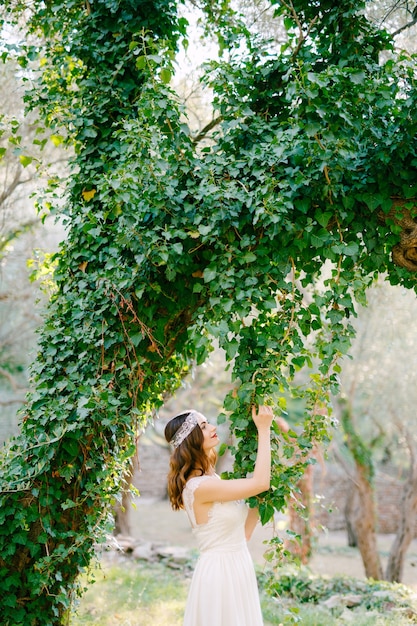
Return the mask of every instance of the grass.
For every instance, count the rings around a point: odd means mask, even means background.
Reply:
[[[89,584],[85,581],[86,591],[72,615],[71,626],[154,626],[181,626],[190,578],[185,576],[183,572],[171,569],[162,563],[146,563],[130,560],[111,565],[104,561],[101,567],[93,572],[95,584]],[[304,601],[291,595],[286,595],[281,588],[281,595],[274,598],[261,591],[261,601],[264,618],[264,626],[285,626],[289,624],[300,624],[304,626],[330,626],[348,624],[358,626],[403,626],[417,622],[407,616],[407,608],[397,608],[393,610],[376,606],[361,606],[350,609],[341,607],[330,609],[322,605]],[[317,593],[317,585],[321,583],[316,580],[314,589]]]
[[[88,587],[71,619],[71,626],[85,626],[89,625],[102,626],[181,626],[188,586],[183,576],[159,563],[143,565],[141,562],[127,561],[121,565],[111,566],[105,563],[94,572],[95,583]]]

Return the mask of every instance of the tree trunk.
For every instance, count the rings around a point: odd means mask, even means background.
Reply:
[[[139,426],[145,425],[150,406],[159,406],[163,389],[175,389],[188,367],[191,350],[183,357],[185,338],[191,318],[190,310],[198,297],[190,286],[185,305],[177,283],[167,281],[163,275],[163,294],[169,304],[149,304],[153,297],[146,261],[133,260],[142,243],[121,234],[121,221],[126,220],[130,229],[141,223],[138,206],[130,206],[132,222],[124,201],[113,212],[96,192],[100,181],[118,162],[120,145],[129,145],[118,134],[127,122],[139,123],[140,97],[148,102],[145,71],[138,67],[136,49],[144,50],[161,39],[174,50],[178,31],[175,3],[134,3],[130,0],[119,0],[115,3],[62,2],[57,12],[53,2],[35,3],[25,15],[27,31],[40,43],[40,57],[45,62],[32,84],[26,100],[47,125],[51,126],[75,148],[64,202],[68,229],[56,259],[55,286],[41,330],[32,381],[35,386],[21,421],[21,433],[0,460],[0,487],[0,588],[6,595],[0,609],[2,626],[56,626],[67,623],[71,602],[80,589],[77,580],[93,556],[97,539],[102,539],[123,462],[130,456],[131,442]],[[20,20],[24,3],[6,3],[2,5],[18,5],[10,23]],[[155,306],[154,315],[137,315],[138,302],[149,311]],[[68,82],[49,70],[60,66],[68,78]],[[90,236],[88,215],[93,217],[98,230]],[[139,245],[135,253],[130,246],[133,240]],[[167,373],[155,382],[161,369]],[[157,269],[151,280],[160,280]],[[146,36],[139,37],[146,22]],[[110,263],[110,247],[115,260]],[[176,297],[167,294],[171,288]]]
[[[351,406],[347,401],[341,400],[341,422],[346,438],[346,444],[354,460],[355,468],[355,475],[354,479],[359,499],[359,504],[354,514],[354,530],[356,535],[358,548],[361,554],[366,576],[378,580],[382,579],[382,569],[377,549],[376,528],[376,514],[374,496],[374,490],[372,482],[373,474],[373,466],[371,450],[362,440],[357,433],[354,426]]]
[[[357,492],[353,484],[352,489],[349,489],[346,500],[344,510],[344,514],[347,532],[348,547],[358,547],[358,543],[356,535],[353,521],[355,516],[355,512],[357,508],[357,500],[356,498]]]
[[[136,453],[131,460],[128,468],[123,478],[122,484],[123,486],[121,497],[121,501],[116,503],[114,508],[115,518],[115,522],[114,535],[120,535],[129,536],[131,535],[130,514],[130,508],[132,497],[131,491],[133,479],[136,469],[139,469],[138,453]]]
[[[286,548],[304,564],[308,563],[312,553],[312,504],[313,482],[313,465],[308,465],[302,478],[298,481],[297,485],[300,490],[298,497],[289,502],[288,510],[289,520],[289,528],[299,536],[301,540],[293,540],[286,542]]]
[[[357,543],[362,559],[366,576],[377,580],[382,580],[382,569],[377,548],[376,527],[376,516],[374,496],[374,489],[368,477],[367,467],[359,464],[355,461],[356,465],[356,485],[359,498],[359,505],[356,510],[356,514],[354,517],[354,525]]]
[[[412,456],[407,479],[404,485],[400,507],[400,519],[396,537],[391,548],[386,571],[386,580],[393,582],[401,582],[403,574],[404,559],[408,548],[415,535],[417,508],[417,464],[412,449],[411,452]]]

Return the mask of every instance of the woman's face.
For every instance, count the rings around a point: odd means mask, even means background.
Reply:
[[[204,438],[203,443],[203,450],[207,453],[219,443],[219,439],[216,432],[216,426],[209,424],[206,418],[202,414],[198,414],[197,417],[198,423],[201,430]]]

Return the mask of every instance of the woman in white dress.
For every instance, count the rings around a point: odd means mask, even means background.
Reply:
[[[251,477],[239,479],[223,480],[215,473],[216,452],[214,448],[219,442],[214,425],[209,424],[203,414],[193,410],[187,411],[170,420],[165,429],[165,437],[173,446],[168,477],[168,493],[173,510],[186,509],[200,552],[189,591],[183,626],[259,626],[263,624],[256,578],[253,563],[246,544],[256,525],[258,518],[257,509],[249,509],[243,500],[269,489],[271,460],[270,447],[270,430],[273,419],[272,408],[262,406],[257,410],[252,408],[252,416],[258,431],[258,449],[254,471]]]

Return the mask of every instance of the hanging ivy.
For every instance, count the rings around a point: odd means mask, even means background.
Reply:
[[[393,54],[388,34],[373,29],[360,12],[362,2],[276,3],[276,19],[283,19],[288,39],[279,51],[247,32],[225,2],[209,6],[205,16],[220,35],[229,60],[210,64],[205,79],[214,91],[219,123],[212,133],[211,147],[201,147],[190,132],[177,97],[169,85],[178,38],[185,35],[186,21],[177,20],[174,3],[125,0],[35,2],[25,17],[31,44],[19,47],[19,61],[28,79],[27,103],[73,150],[64,211],[68,234],[56,257],[55,288],[39,337],[39,353],[33,368],[32,390],[22,419],[21,434],[3,450],[0,519],[0,581],[7,594],[1,611],[4,625],[64,624],[81,570],[87,567],[120,487],[123,465],[133,453],[136,432],[168,393],[177,389],[193,362],[204,363],[216,338],[232,367],[234,390],[225,399],[220,421],[229,418],[236,439],[234,475],[244,475],[254,467],[256,440],[250,416],[250,405],[268,399],[279,415],[290,392],[305,398],[305,421],[299,433],[273,434],[274,471],[271,491],[258,501],[263,522],[281,509],[308,461],[314,442],[328,439],[328,395],[338,387],[339,357],[349,350],[356,302],[366,302],[366,289],[379,273],[393,282],[415,289],[412,245],[400,254],[411,266],[393,264],[390,251],[403,244],[404,209],[414,219],[417,188],[415,60]],[[9,20],[21,18],[25,5],[5,3]],[[294,386],[299,370],[308,371],[308,384]],[[391,52],[386,62],[378,59],[383,50]]]

